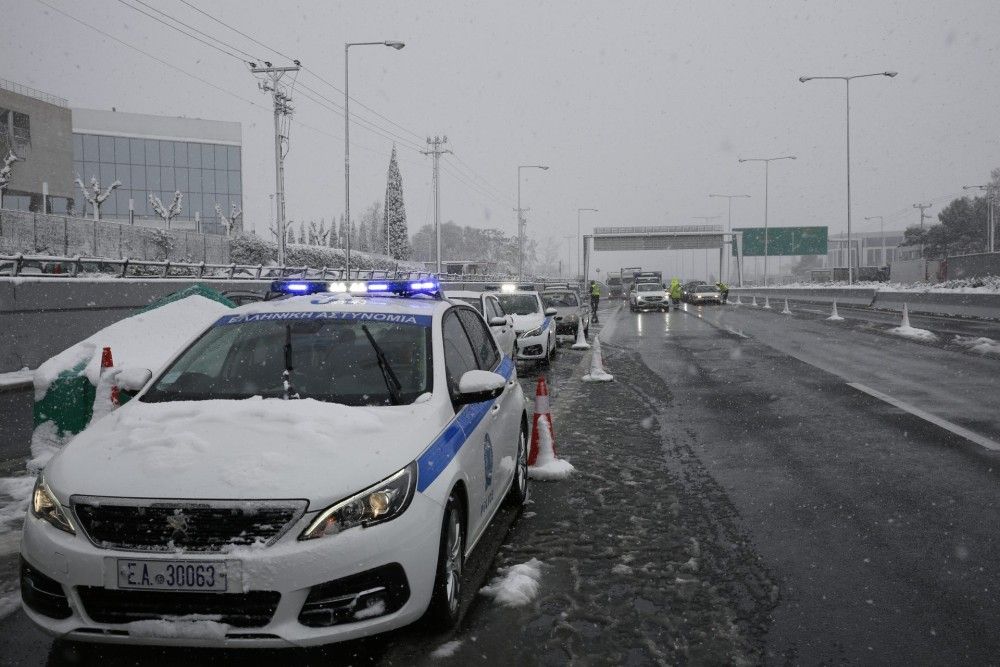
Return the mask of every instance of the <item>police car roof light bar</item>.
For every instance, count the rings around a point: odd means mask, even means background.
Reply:
[[[270,289],[272,293],[288,295],[307,295],[319,293],[345,293],[356,295],[378,294],[405,297],[424,295],[443,299],[439,281],[431,276],[417,280],[380,281],[353,281],[349,283],[342,281],[288,280],[276,280],[271,283]]]

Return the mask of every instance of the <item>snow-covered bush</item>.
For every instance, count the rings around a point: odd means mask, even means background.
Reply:
[[[345,253],[343,249],[291,243],[286,245],[286,262],[288,266],[305,266],[317,269],[324,268],[342,268],[345,264]],[[276,243],[268,241],[256,236],[240,234],[234,237],[231,242],[231,261],[237,264],[256,265],[272,265],[276,263],[277,253]],[[405,270],[421,270],[424,266],[410,262],[401,262],[385,256],[352,251],[352,269],[377,269],[390,270],[399,268]]]

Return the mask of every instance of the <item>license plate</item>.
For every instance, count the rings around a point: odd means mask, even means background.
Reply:
[[[117,559],[117,583],[119,589],[169,590],[176,591],[226,591],[228,587],[227,563],[220,561],[181,561]]]

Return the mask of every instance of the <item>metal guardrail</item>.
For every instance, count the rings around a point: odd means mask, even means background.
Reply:
[[[730,289],[730,299],[737,297],[755,297],[760,300],[769,297],[772,301],[772,306],[784,299],[794,302],[831,305],[835,299],[838,304],[898,312],[906,305],[911,313],[917,313],[985,319],[1000,319],[1000,294],[967,292],[906,292],[865,288],[781,288],[746,287]]]
[[[0,78],[0,88],[8,91],[27,96],[52,104],[63,107],[68,107],[68,100],[15,82]]]

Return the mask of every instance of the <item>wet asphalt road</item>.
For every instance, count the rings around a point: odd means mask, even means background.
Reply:
[[[850,369],[935,408],[940,416],[992,434],[1000,413],[968,404],[983,387],[992,388],[1000,362],[803,317],[775,321],[777,314],[708,307],[687,312],[632,314],[625,309],[604,309],[602,341],[614,383],[588,386],[580,382],[588,357],[566,349],[549,372],[558,451],[579,468],[567,482],[533,484],[531,503],[520,517],[506,513],[481,550],[467,586],[469,613],[453,635],[431,638],[414,630],[318,652],[247,654],[99,650],[101,664],[237,663],[276,664],[859,664],[993,664],[999,662],[1000,575],[995,567],[999,457],[944,430],[848,386],[839,357],[850,356]],[[18,613],[0,622],[0,664],[82,664],[81,655],[42,636]],[[501,608],[472,591],[498,567],[533,559],[544,563],[539,598],[523,608]],[[460,642],[452,658],[432,659],[429,652],[449,639]],[[923,367],[941,368],[936,386],[914,386],[932,377]],[[520,369],[526,389],[533,387],[535,369]],[[961,395],[934,402],[950,386]]]

